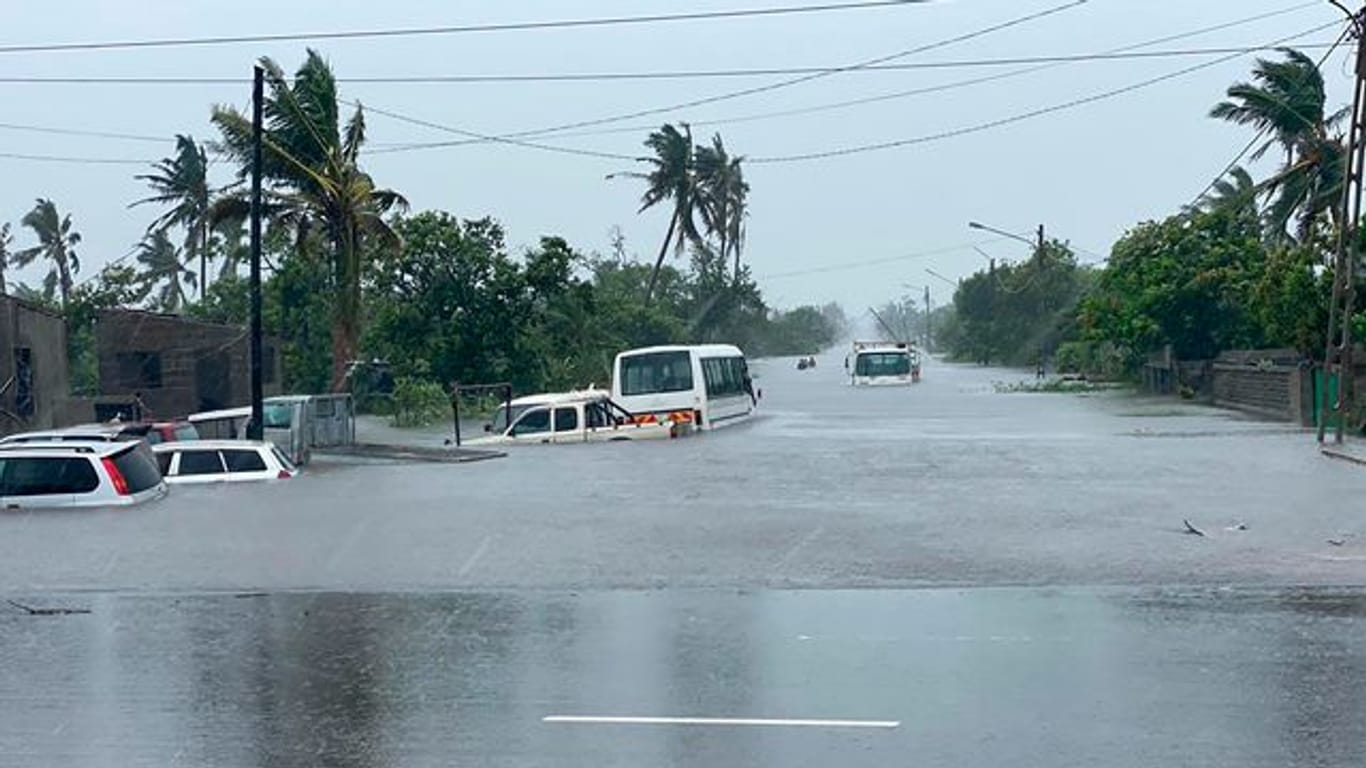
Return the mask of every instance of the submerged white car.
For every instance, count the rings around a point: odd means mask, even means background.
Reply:
[[[692,425],[654,417],[633,415],[612,401],[606,391],[587,390],[583,391],[534,395],[515,399],[499,410],[492,423],[484,427],[489,436],[470,441],[466,445],[552,444],[674,438],[690,433]]]
[[[253,482],[293,478],[298,472],[296,466],[271,442],[231,440],[202,440],[158,444],[152,448],[167,484],[202,484],[226,482]]]

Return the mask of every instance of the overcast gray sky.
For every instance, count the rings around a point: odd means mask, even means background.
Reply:
[[[1180,209],[1252,136],[1204,116],[1231,82],[1248,75],[1250,55],[1141,90],[1006,126],[932,142],[826,159],[749,166],[752,214],[746,257],[771,302],[783,306],[837,299],[854,310],[901,294],[900,283],[932,286],[937,302],[949,299],[952,289],[925,274],[926,266],[954,278],[981,266],[973,242],[1000,258],[1019,258],[1026,246],[984,237],[965,226],[971,218],[1024,234],[1039,224],[1091,254],[1104,254],[1126,227]],[[843,66],[950,38],[1061,4],[1065,0],[957,0],[807,15],[598,28],[316,42],[340,77],[500,74]],[[543,140],[558,145],[638,156],[648,126],[667,120],[694,122],[699,139],[719,130],[732,151],[756,160],[907,139],[985,123],[1139,82],[1215,58],[1204,56],[1070,63],[999,81],[814,113],[728,123],[729,119],[952,83],[1022,67],[975,67],[843,73],[768,93],[600,127],[634,131]],[[176,132],[212,139],[208,108],[216,101],[248,106],[251,62],[267,54],[292,73],[308,42],[203,47],[0,55],[0,76],[241,76],[241,85],[0,85],[0,122],[167,137],[164,144],[0,129],[0,152],[151,161],[171,153]],[[239,0],[233,3],[107,0],[13,1],[0,5],[0,45],[378,29],[812,4],[813,0],[557,0],[336,2]],[[638,183],[604,179],[629,163],[482,142],[454,148],[370,155],[365,164],[380,184],[404,191],[416,209],[441,208],[470,219],[490,214],[503,222],[515,249],[560,234],[581,250],[607,251],[610,227],[621,226],[634,253],[652,258],[666,225],[665,211],[637,215]],[[1078,8],[977,39],[899,60],[903,63],[1095,53],[1282,9],[1297,10],[1255,23],[1155,46],[1151,49],[1253,47],[1338,19],[1331,5],[1290,0],[1092,0]],[[571,83],[343,84],[343,96],[424,120],[487,134],[502,134],[665,106],[785,79],[765,77]],[[156,211],[125,206],[144,194],[137,166],[74,164],[0,158],[0,221],[17,222],[39,196],[53,198],[84,236],[82,276],[129,252]],[[369,123],[372,145],[449,140],[455,136],[372,114]],[[1326,66],[1333,103],[1350,99],[1345,49]],[[1303,36],[1305,43],[1332,42],[1334,29]],[[32,244],[32,235],[20,230],[16,247]],[[39,273],[31,268],[18,277],[36,284]]]

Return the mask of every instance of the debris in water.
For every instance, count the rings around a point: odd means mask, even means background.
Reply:
[[[1185,528],[1184,533],[1192,535],[1196,535],[1204,538],[1206,535],[1203,531],[1193,526],[1189,520],[1183,519],[1183,521]]]
[[[1249,526],[1245,523],[1240,522],[1226,528],[1226,530],[1231,531],[1245,531],[1249,530]]]
[[[25,605],[12,600],[5,600],[8,604],[23,611],[31,616],[47,616],[80,615],[92,613],[89,609],[61,608],[36,608]]]

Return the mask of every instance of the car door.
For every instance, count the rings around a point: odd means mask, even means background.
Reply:
[[[585,434],[582,427],[578,404],[566,406],[556,407],[553,412],[553,433],[552,442],[559,443],[584,442]]]
[[[227,474],[219,451],[214,449],[202,449],[187,448],[177,451],[176,457],[172,464],[172,474],[167,478],[178,484],[204,484],[227,481]]]
[[[550,443],[553,437],[551,421],[551,407],[538,407],[529,409],[523,413],[508,431],[506,435],[510,442],[519,443]]]

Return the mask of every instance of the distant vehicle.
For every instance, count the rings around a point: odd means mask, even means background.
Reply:
[[[197,429],[190,421],[163,421],[150,424],[144,438],[150,445],[156,445],[165,442],[191,441],[201,439]]]
[[[880,341],[872,342],[855,341],[850,356],[846,358],[845,365],[850,374],[850,383],[854,386],[886,386],[907,385],[920,381],[920,355],[912,346],[905,343]]]
[[[353,444],[355,439],[354,404],[349,394],[331,395],[297,395],[266,398],[263,404],[264,437],[277,445],[295,465],[308,463],[313,448]],[[249,406],[194,414],[188,417],[204,439],[244,439],[251,412]]]
[[[491,436],[470,441],[470,445],[549,443],[553,444],[659,439],[683,436],[693,429],[692,423],[675,423],[655,418],[639,419],[612,401],[606,391],[588,391],[541,394],[515,399],[496,414],[495,421],[485,427]],[[512,425],[507,426],[508,415]]]
[[[165,496],[167,487],[147,444],[138,439],[120,440],[41,442],[16,442],[0,444],[0,504],[6,509],[49,508],[78,508],[133,505]]]
[[[756,391],[743,351],[732,345],[699,345],[695,346],[663,346],[629,350],[618,355],[615,360],[611,396],[613,401],[639,418],[653,418],[678,424],[691,423],[698,429],[709,430],[743,421],[755,413],[760,393]]]
[[[167,483],[174,485],[228,482],[252,482],[293,478],[299,470],[274,443],[266,441],[222,440],[199,440],[195,441],[162,443],[153,447],[158,465]]]
[[[812,357],[803,357],[799,359],[796,365],[798,370],[807,370],[816,368],[817,363],[815,357],[811,356]]]

